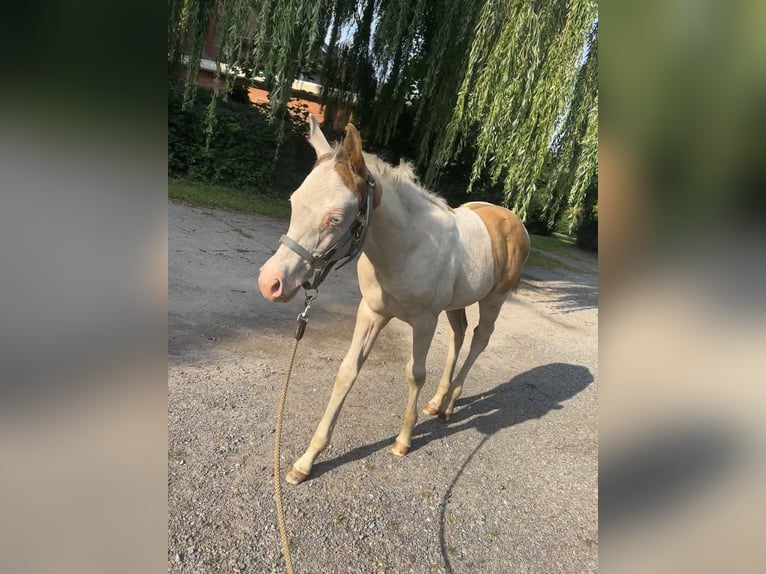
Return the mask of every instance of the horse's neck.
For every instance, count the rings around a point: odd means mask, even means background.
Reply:
[[[365,243],[364,252],[377,270],[384,273],[390,269],[401,269],[403,262],[408,256],[423,240],[423,235],[435,225],[436,214],[442,210],[420,193],[415,190],[405,188],[395,189],[385,185],[379,206],[373,210],[372,220]],[[405,182],[399,186],[407,186]]]

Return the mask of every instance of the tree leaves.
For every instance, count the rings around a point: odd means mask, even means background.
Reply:
[[[215,14],[218,31],[218,56],[234,70],[251,68],[264,75],[270,90],[272,117],[284,115],[293,79],[303,68],[320,65],[327,119],[332,122],[339,107],[352,108],[367,141],[383,147],[392,139],[404,111],[411,106],[408,117],[415,118],[409,137],[416,143],[417,160],[427,184],[434,184],[446,163],[470,150],[473,161],[468,187],[485,180],[503,183],[506,203],[524,217],[533,195],[552,219],[565,203],[578,207],[597,168],[598,104],[597,67],[597,9],[595,0],[430,0],[170,0],[169,61],[188,54],[186,93],[190,100],[210,18]],[[324,37],[330,39],[324,54],[317,48]]]

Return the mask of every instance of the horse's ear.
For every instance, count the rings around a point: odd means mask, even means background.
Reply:
[[[332,152],[332,148],[327,141],[320,128],[319,124],[313,114],[309,114],[310,130],[308,140],[314,149],[318,157]]]
[[[348,122],[345,132],[346,136],[342,147],[344,154],[349,161],[351,167],[356,174],[363,178],[365,177],[367,172],[362,154],[362,145],[360,136],[354,125]]]

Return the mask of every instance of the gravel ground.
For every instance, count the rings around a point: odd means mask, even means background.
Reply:
[[[409,455],[399,459],[388,451],[400,429],[407,394],[404,370],[411,340],[408,326],[394,320],[382,333],[342,411],[331,445],[320,457],[308,482],[298,486],[283,485],[284,507],[296,573],[428,573],[595,572],[597,568],[597,266],[595,257],[583,253],[566,261],[583,273],[528,267],[519,292],[505,303],[489,346],[472,370],[449,425],[421,414]],[[286,305],[266,303],[256,286],[259,267],[273,252],[287,222],[169,203],[168,572],[283,572],[283,563],[272,495],[271,466],[276,409],[288,362],[296,314],[302,309],[301,297]],[[336,370],[350,341],[359,295],[354,268],[334,272],[322,287],[298,354],[288,397],[283,433],[283,470],[303,452],[326,405]],[[421,408],[433,395],[446,358],[448,326],[442,316],[428,359],[428,376],[421,398]],[[468,308],[469,332],[461,357],[466,355],[478,310]]]

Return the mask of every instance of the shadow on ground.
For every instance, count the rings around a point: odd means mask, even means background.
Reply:
[[[476,428],[484,435],[479,443],[467,457],[455,474],[441,500],[439,523],[440,548],[444,561],[445,569],[448,574],[453,573],[447,550],[445,535],[445,513],[452,491],[470,462],[491,436],[499,430],[512,426],[533,418],[540,418],[550,411],[563,408],[562,402],[571,398],[586,388],[594,379],[589,370],[583,366],[560,363],[552,363],[547,365],[536,367],[518,375],[495,389],[488,394],[478,395],[465,399],[464,407],[455,413],[453,421],[466,421],[456,429],[450,424],[450,432],[458,432],[467,428]]]
[[[564,280],[552,277],[543,270],[535,269],[533,273],[525,271],[523,278],[524,288],[534,293],[537,300],[545,304],[552,310],[558,313],[568,313],[598,308],[598,282],[590,276],[582,276],[575,280]]]
[[[584,390],[594,379],[590,371],[583,366],[563,363],[553,363],[528,370],[487,392],[459,399],[451,421],[446,425],[435,417],[431,417],[415,426],[411,453],[433,440],[474,428],[484,435],[480,442],[467,457],[455,474],[442,498],[440,506],[440,546],[447,574],[452,572],[445,540],[445,511],[452,492],[467,466],[489,438],[499,431],[532,419],[540,418],[552,410],[564,408],[562,404]],[[309,480],[315,479],[325,473],[342,465],[366,458],[378,450],[390,447],[397,435],[393,434],[388,438],[355,448],[333,459],[318,462],[314,467]]]
[[[470,429],[476,429],[488,438],[500,430],[534,418],[539,418],[552,410],[563,408],[560,403],[571,398],[583,390],[594,380],[589,370],[582,366],[560,363],[553,363],[536,367],[518,375],[488,392],[458,399],[456,409],[450,422],[446,425],[433,416],[416,425],[413,432],[412,453],[432,440]],[[375,452],[392,444],[397,434],[393,434],[388,438],[355,448],[333,459],[318,462],[313,468],[309,480],[314,479],[331,470],[347,463],[363,459]]]

